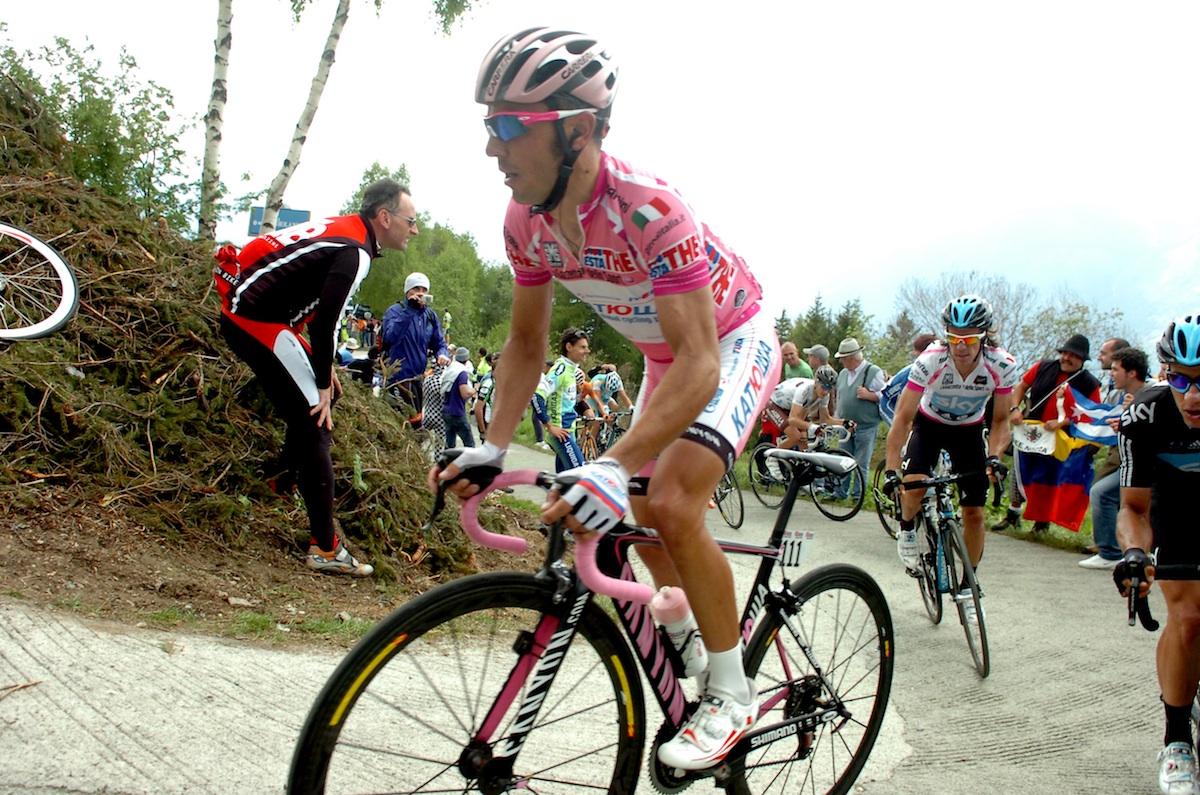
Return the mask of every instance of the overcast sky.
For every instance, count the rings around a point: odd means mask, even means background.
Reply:
[[[1196,101],[1200,62],[1200,4],[1192,2],[826,3],[769,0],[747,6],[637,0],[599,2],[488,0],[458,23],[449,38],[438,33],[426,2],[387,0],[377,17],[369,0],[354,0],[327,89],[284,201],[319,216],[336,213],[372,162],[409,167],[416,206],[435,220],[473,235],[484,259],[502,261],[501,221],[508,195],[494,161],[483,155],[486,138],[472,91],[480,59],[496,38],[526,25],[553,24],[601,35],[620,61],[622,82],[605,148],[675,184],[721,237],[745,257],[765,288],[767,311],[803,312],[819,291],[834,308],[857,296],[880,324],[894,315],[893,291],[906,278],[974,268],[1051,290],[1066,285],[1101,307],[1121,306],[1140,342],[1148,343],[1174,315],[1200,309],[1200,102]],[[316,0],[296,26],[283,0],[236,0],[222,167],[226,181],[250,171],[258,188],[270,182],[287,149],[336,6],[335,0]],[[141,75],[173,90],[178,110],[202,116],[210,93],[216,1],[56,0],[5,5],[9,39],[18,47],[38,46],[61,34],[81,46],[86,36],[109,65],[124,43],[139,62]],[[245,217],[220,227],[237,242],[244,240]],[[203,134],[197,127],[192,146],[199,157]]]

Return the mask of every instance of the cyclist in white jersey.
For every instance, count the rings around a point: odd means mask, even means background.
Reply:
[[[943,449],[949,454],[955,472],[987,472],[959,482],[964,533],[973,568],[978,566],[984,548],[984,508],[989,480],[1005,473],[999,458],[1010,441],[1008,418],[1012,389],[1021,375],[1011,354],[990,344],[987,335],[993,321],[991,304],[976,295],[965,295],[950,302],[941,315],[946,326],[946,342],[934,342],[913,363],[906,388],[899,399],[887,441],[887,494],[901,487],[902,520],[897,542],[899,558],[910,571],[916,569],[918,550],[914,521],[925,489],[902,489],[898,469],[906,482],[929,477]],[[983,421],[988,401],[995,396],[990,433],[985,444]]]
[[[817,368],[812,379],[799,377],[782,381],[772,393],[771,401],[764,411],[764,415],[783,431],[785,438],[777,445],[783,449],[806,449],[809,441],[822,425],[844,425],[853,430],[855,422],[833,417],[829,410],[830,392],[836,384],[836,372],[828,364]]]
[[[658,746],[659,761],[673,768],[702,769],[717,765],[758,719],[756,685],[745,675],[731,567],[704,524],[710,496],[745,444],[782,368],[779,344],[770,316],[760,310],[761,290],[743,260],[727,247],[666,182],[601,151],[617,86],[617,68],[606,48],[592,36],[546,28],[530,28],[500,40],[485,57],[476,86],[476,100],[487,105],[488,155],[494,157],[512,194],[504,225],[506,248],[514,273],[512,320],[503,352],[504,376],[498,383],[487,445],[460,453],[452,464],[430,471],[430,487],[447,480],[458,497],[469,496],[502,465],[504,453],[540,374],[557,281],[645,353],[646,366],[632,427],[601,459],[560,474],[578,479],[563,494],[553,490],[541,508],[544,522],[564,519],[576,531],[607,532],[631,507],[638,524],[658,529],[664,546],[641,554],[657,584],[684,588],[706,645],[708,665],[701,705],[676,736]],[[647,475],[655,470],[644,495],[628,496],[629,474]]]

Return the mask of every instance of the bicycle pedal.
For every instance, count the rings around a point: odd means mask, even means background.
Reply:
[[[906,572],[908,576],[914,579],[919,579],[922,577],[922,573],[918,570],[911,569],[906,567]]]

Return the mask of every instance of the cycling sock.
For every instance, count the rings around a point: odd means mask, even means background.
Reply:
[[[751,697],[742,661],[743,653],[741,641],[731,649],[720,652],[709,651],[709,666],[708,689],[726,693],[741,703],[748,703]]]
[[[915,530],[915,517],[909,520],[901,519],[900,522],[900,530],[903,532],[911,532]]]
[[[1166,718],[1166,729],[1164,739],[1164,746],[1176,742],[1184,742],[1190,746],[1192,741],[1190,722],[1191,707],[1190,703],[1183,706],[1173,706],[1166,703],[1164,698],[1163,702]]]

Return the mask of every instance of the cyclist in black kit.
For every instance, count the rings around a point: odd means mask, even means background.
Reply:
[[[1200,312],[1179,318],[1169,326],[1158,344],[1157,356],[1167,369],[1164,382],[1143,388],[1122,415],[1119,432],[1121,504],[1117,522],[1118,540],[1125,554],[1114,570],[1114,579],[1123,595],[1127,593],[1131,576],[1141,578],[1143,591],[1149,590],[1146,580],[1154,581],[1154,564],[1200,564],[1200,535],[1196,530],[1195,495],[1200,487]],[[1166,722],[1164,747],[1158,756],[1160,790],[1168,795],[1195,795],[1200,792],[1189,718],[1200,675],[1200,581],[1163,581],[1159,584],[1167,605],[1167,618],[1156,652],[1157,670]],[[1157,548],[1153,561],[1144,550]]]
[[[335,327],[347,301],[369,270],[371,260],[384,248],[403,250],[417,231],[414,206],[407,187],[389,178],[367,186],[359,213],[283,229],[255,238],[238,253],[225,246],[217,255],[216,287],[222,298],[221,332],[232,350],[250,366],[287,428],[282,458],[307,508],[311,536],[306,565],[317,571],[366,577],[374,568],[355,559],[335,534],[333,512],[333,471],[330,450],[332,405],[341,391],[334,365]],[[307,327],[307,340],[300,334]]]

